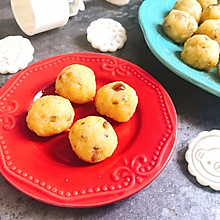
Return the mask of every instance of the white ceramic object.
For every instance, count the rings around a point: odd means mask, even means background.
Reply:
[[[82,0],[69,0],[69,10],[70,8],[69,15],[70,17],[73,16],[77,15],[79,11],[80,9],[80,11],[84,11],[85,10],[85,6]]]
[[[117,50],[122,48],[127,39],[126,31],[124,27],[118,22],[112,19],[108,18],[99,18],[98,20],[92,21],[87,29],[87,39],[91,44],[93,48],[98,49],[103,52],[114,52]]]
[[[120,6],[128,4],[130,0],[105,0],[108,2],[116,5],[120,5]]]
[[[191,174],[196,177],[197,181],[202,185],[207,186],[209,186],[215,190],[220,190],[220,130],[213,130],[209,132],[207,131],[200,132],[198,136],[197,137],[192,139],[189,143],[189,147],[185,155],[186,160],[188,163],[188,169]]]
[[[28,35],[32,35],[63,26],[68,22],[69,17],[77,14],[79,10],[85,10],[84,4],[82,0],[43,0],[11,0],[11,5],[14,16],[18,24],[24,33]]]

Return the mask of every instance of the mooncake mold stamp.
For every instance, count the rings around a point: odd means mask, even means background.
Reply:
[[[123,47],[127,39],[126,31],[124,27],[118,22],[112,19],[108,18],[99,18],[98,20],[92,21],[87,29],[87,39],[91,44],[93,48],[98,49],[102,52],[114,52]]]
[[[212,189],[216,190],[220,190],[220,130],[211,130],[210,132],[206,131],[201,131],[197,137],[192,139],[189,143],[189,147],[185,155],[185,158],[188,163],[188,169],[190,173],[191,174],[196,177],[197,180],[201,185],[206,186],[210,186]]]
[[[15,73],[27,67],[28,65],[33,59],[34,48],[31,43],[28,39],[21,36],[8,36],[0,40],[0,73],[3,74],[11,73]]]

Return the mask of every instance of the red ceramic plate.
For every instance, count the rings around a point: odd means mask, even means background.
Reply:
[[[54,205],[68,207],[90,207],[108,204],[125,198],[137,192],[146,186],[158,176],[168,162],[174,149],[177,137],[177,118],[174,106],[169,96],[163,87],[151,76],[141,68],[125,60],[108,55],[92,53],[75,53],[48,58],[32,65],[12,77],[0,90],[0,172],[11,184],[24,193],[40,201]],[[113,155],[104,161],[93,165],[79,160],[71,149],[67,132],[51,137],[43,138],[37,136],[26,127],[25,116],[37,93],[54,94],[54,83],[58,74],[64,67],[74,63],[83,64],[94,70],[97,82],[97,89],[109,82],[121,80],[133,87],[137,92],[139,99],[137,110],[131,119],[125,123],[117,123],[108,119],[113,126],[118,136],[119,144]],[[93,101],[86,104],[74,105],[76,116],[74,120],[90,115],[97,115]]]

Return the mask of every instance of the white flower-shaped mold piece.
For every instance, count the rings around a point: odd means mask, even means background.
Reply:
[[[197,137],[190,140],[188,150],[186,151],[185,158],[188,163],[188,169],[191,174],[196,177],[197,181],[202,185],[205,186],[209,186],[213,189],[216,190],[220,190],[220,130],[211,130],[210,132],[206,131],[200,132],[198,136]]]
[[[105,0],[108,2],[116,5],[120,5],[120,6],[128,4],[130,0]]]
[[[91,44],[93,48],[98,49],[103,52],[114,52],[118,49],[121,49],[124,45],[127,39],[126,31],[124,27],[118,22],[112,19],[108,18],[101,18],[94,21],[92,21],[87,29],[87,39]]]
[[[2,74],[11,73],[15,73],[22,69],[26,68],[28,65],[33,59],[34,48],[29,40],[20,36],[9,36],[0,40],[0,73]]]

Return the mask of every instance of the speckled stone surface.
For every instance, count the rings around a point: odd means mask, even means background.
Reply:
[[[67,208],[57,207],[39,202],[25,195],[17,190],[12,186],[0,175],[0,220],[18,219],[31,220],[48,219],[52,220],[61,219],[69,220],[76,219],[128,219],[171,220],[216,220],[220,219],[220,192],[215,191],[208,187],[204,187],[198,184],[195,178],[189,174],[184,156],[190,139],[196,136],[201,131],[205,130],[220,129],[220,99],[202,90],[180,78],[163,66],[153,55],[148,48],[145,42],[138,23],[138,11],[141,1],[139,0],[131,0],[129,4],[121,7],[117,7],[102,0],[86,1],[86,10],[71,18],[64,27],[39,34],[28,38],[30,39],[35,49],[34,59],[32,63],[48,57],[60,54],[85,51],[96,52],[86,40],[86,29],[90,22],[101,17],[112,18],[120,22],[126,28],[128,39],[124,47],[111,55],[125,59],[138,65],[147,71],[161,83],[168,92],[174,103],[178,115],[179,127],[177,144],[173,155],[169,163],[159,176],[150,184],[141,191],[130,197],[116,203],[101,207],[81,209]],[[0,0],[0,39],[9,35],[21,35],[26,37],[18,27],[11,11],[9,0]],[[0,86],[1,86],[13,75],[0,75]]]

